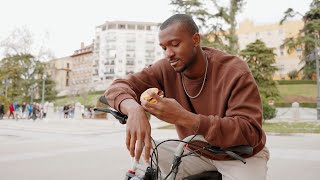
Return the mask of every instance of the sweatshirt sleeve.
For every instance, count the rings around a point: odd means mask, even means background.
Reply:
[[[214,115],[206,116],[202,115],[198,115],[200,119],[200,124],[196,134],[202,134],[210,144],[215,145],[221,147],[228,147],[240,145],[249,145],[253,147],[256,147],[262,143],[264,143],[265,135],[262,129],[262,109],[261,100],[257,86],[253,77],[249,71],[239,77],[235,82],[231,88],[232,88],[227,105],[225,117],[221,117]]]
[[[126,99],[133,99],[138,102],[140,101],[139,98],[142,93],[143,92],[147,89],[152,87],[156,87],[162,90],[161,85],[159,80],[160,71],[159,63],[150,66],[146,68],[145,68],[140,72],[128,75],[126,79],[118,79],[114,81],[113,82],[107,89],[104,95],[105,95],[110,106],[115,109],[119,111],[120,111],[120,107],[119,107],[121,102]]]

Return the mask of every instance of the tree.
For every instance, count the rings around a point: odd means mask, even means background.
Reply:
[[[238,44],[238,39],[236,33],[236,27],[237,23],[236,20],[236,16],[241,10],[244,4],[244,0],[229,0],[229,7],[219,5],[218,0],[171,0],[171,4],[177,8],[173,11],[176,13],[183,13],[191,15],[195,17],[201,23],[200,28],[204,31],[204,35],[202,38],[202,45],[209,46],[224,50],[232,54],[237,54],[239,49]],[[207,8],[209,3],[215,9],[210,12]],[[229,26],[226,31],[225,25]],[[229,42],[226,45],[225,41]]]
[[[30,30],[26,27],[19,27],[21,28],[16,28],[12,30],[10,34],[5,38],[0,40],[0,47],[4,56],[27,54],[31,54],[35,58],[39,60],[43,60],[50,59],[54,58],[54,56],[50,49],[46,47],[47,42],[49,34],[47,32],[42,38],[41,36],[42,41],[40,44],[36,44],[34,38],[34,36]]]
[[[40,98],[42,87],[42,76],[43,78],[45,64],[35,59],[32,55],[28,54],[21,54],[19,55],[8,55],[0,61],[0,81],[8,81],[8,100],[12,102],[13,101],[28,101],[29,99],[28,97],[32,95],[30,87],[37,87],[35,94]],[[54,86],[55,86],[53,80],[49,77],[46,81],[46,97],[51,100],[56,94]],[[1,86],[4,88],[4,85]]]
[[[290,37],[285,39],[283,46],[288,47],[288,53],[290,53],[298,48],[303,50],[301,60],[305,65],[303,70],[304,74],[304,79],[311,79],[315,73],[316,70],[315,65],[314,54],[315,44],[314,33],[320,34],[320,0],[313,0],[310,6],[310,10],[303,15],[301,13],[297,12],[290,8],[285,12],[285,16],[280,22],[281,25],[284,22],[289,18],[299,15],[303,17],[304,27],[299,33],[297,37]]]
[[[9,36],[4,39],[0,41],[0,46],[5,56],[4,58],[0,60],[0,81],[6,81],[10,83],[6,85],[11,87],[8,88],[8,100],[12,102],[13,101],[29,101],[29,96],[37,97],[41,97],[42,89],[42,78],[45,73],[45,65],[43,60],[50,57],[53,57],[51,52],[43,45],[39,47],[35,47],[33,35],[27,28],[23,27],[21,28],[17,28],[12,31]],[[52,99],[56,94],[54,86],[54,83],[50,77],[46,79],[46,99]],[[4,88],[5,84],[2,84],[2,88]]]
[[[279,96],[279,93],[277,88],[276,83],[273,79],[273,75],[277,70],[277,68],[273,65],[275,62],[275,54],[273,53],[273,49],[271,48],[266,47],[265,43],[260,40],[256,40],[256,41],[247,45],[246,48],[241,51],[240,54],[247,63],[254,77],[259,88],[260,93],[263,97],[267,99],[271,98],[275,98]]]
[[[275,62],[275,55],[272,48],[266,47],[265,43],[260,40],[256,40],[256,41],[252,43],[247,45],[246,48],[241,51],[240,54],[247,63],[255,79],[259,89],[262,98],[263,110],[263,119],[270,119],[276,116],[276,109],[268,104],[269,100],[273,100],[279,96],[279,92],[277,88],[276,83],[273,79],[273,75],[278,69],[273,65]]]

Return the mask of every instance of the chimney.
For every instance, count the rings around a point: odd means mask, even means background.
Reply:
[[[85,48],[84,47],[84,42],[81,42],[81,49]]]

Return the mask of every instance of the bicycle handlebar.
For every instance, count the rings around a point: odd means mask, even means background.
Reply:
[[[107,108],[96,107],[92,110],[97,111],[99,111],[112,114],[121,124],[126,124],[128,117],[127,115],[123,114],[120,112],[112,110]],[[110,106],[105,97],[106,96],[102,96],[99,98],[99,102],[100,102],[106,105]]]

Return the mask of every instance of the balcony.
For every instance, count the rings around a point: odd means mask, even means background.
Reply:
[[[126,65],[132,66],[136,64],[132,61],[128,61],[127,60]]]

